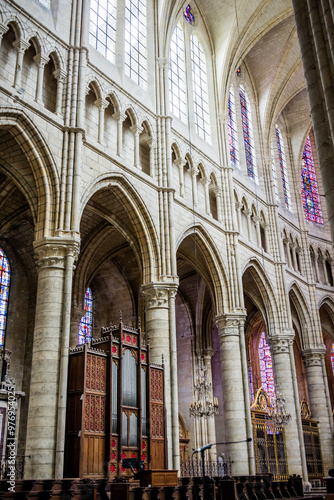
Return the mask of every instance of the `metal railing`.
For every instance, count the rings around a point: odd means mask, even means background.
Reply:
[[[204,460],[205,470],[205,475],[209,477],[222,477],[231,475],[231,460],[225,461],[215,461],[208,459]],[[203,472],[202,467],[202,462],[200,458],[196,456],[193,459],[183,460],[180,461],[180,477],[202,477]]]

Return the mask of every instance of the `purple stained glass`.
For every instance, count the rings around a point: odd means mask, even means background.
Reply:
[[[191,25],[193,24],[195,20],[193,14],[191,12],[191,6],[188,4],[185,9],[183,13],[183,15],[189,24]]]
[[[255,152],[254,150],[252,132],[251,120],[250,107],[245,91],[241,85],[239,88],[239,93],[240,101],[243,132],[244,143],[245,149],[247,169],[248,176],[255,180],[256,178]]]
[[[323,225],[323,219],[321,209],[320,202],[313,158],[310,140],[311,139],[307,137],[303,153],[301,169],[302,197],[304,212],[306,220]]]
[[[92,335],[92,318],[93,300],[91,288],[87,288],[85,295],[84,304],[85,315],[81,319],[79,326],[79,339],[77,343],[82,344],[90,342]]]
[[[259,346],[259,353],[260,367],[262,388],[264,389],[268,396],[271,403],[274,403],[275,399],[275,388],[274,379],[272,358],[270,348],[266,341],[265,333],[263,332],[261,335]]]
[[[334,342],[332,345],[331,355],[331,359],[333,374],[334,376]]]
[[[253,380],[252,371],[252,367],[253,366],[249,365],[248,370],[249,386],[250,392],[250,396],[251,402],[254,402],[254,391]]]
[[[238,146],[237,139],[236,124],[235,109],[234,96],[233,87],[231,86],[229,94],[228,105],[228,128],[229,146],[230,152],[231,162],[234,167],[238,167]]]
[[[282,181],[284,198],[286,207],[289,209],[291,204],[290,201],[290,195],[288,182],[286,164],[284,148],[283,140],[279,129],[277,124],[275,128],[277,144],[279,159]]]
[[[7,313],[8,307],[9,287],[10,283],[10,269],[9,262],[5,254],[0,247],[0,347],[3,348],[4,344],[6,324]]]

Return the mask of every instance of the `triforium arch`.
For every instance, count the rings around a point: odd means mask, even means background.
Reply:
[[[1,150],[0,159],[3,173],[12,180],[24,194],[29,203],[35,223],[35,239],[53,235],[57,225],[59,205],[59,177],[51,151],[43,137],[25,113],[20,112],[13,108],[2,108],[0,116],[0,129],[2,133],[2,143],[7,145],[6,149]],[[12,151],[7,147],[12,144]]]

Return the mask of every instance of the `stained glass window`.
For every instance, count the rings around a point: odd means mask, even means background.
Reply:
[[[249,365],[248,370],[249,385],[250,391],[250,397],[252,403],[254,400],[254,393],[253,380],[252,371],[252,367],[253,366]]]
[[[194,117],[196,133],[205,140],[210,140],[209,106],[208,95],[206,60],[202,46],[198,39],[193,34],[190,39],[191,47],[192,77],[193,89],[194,113]]]
[[[332,345],[331,358],[331,360],[333,373],[334,376],[334,342]]]
[[[238,144],[236,122],[235,106],[233,86],[231,86],[230,89],[228,103],[228,122],[227,126],[228,130],[229,145],[231,161],[233,167],[237,167],[239,163]]]
[[[187,119],[186,92],[185,61],[184,38],[183,31],[179,23],[177,24],[172,37],[170,49],[170,61],[169,80],[170,102],[171,113],[181,120],[186,123]]]
[[[303,153],[301,169],[302,193],[302,197],[305,219],[323,225],[323,220],[320,203],[317,183],[316,178],[313,158],[310,140],[308,136],[307,138]]]
[[[284,197],[286,208],[290,209],[291,205],[290,194],[288,180],[287,170],[285,157],[284,146],[282,135],[277,125],[275,127],[278,153],[281,173]]]
[[[276,169],[275,159],[274,152],[273,144],[271,142],[271,160],[272,176],[274,192],[276,201],[280,200],[279,199],[277,182]]]
[[[257,179],[257,172],[255,159],[255,155],[251,114],[250,104],[246,93],[243,86],[239,85],[239,93],[240,101],[244,143],[245,149],[247,170],[248,176],[255,180]]]
[[[261,375],[261,381],[262,387],[266,392],[268,396],[271,403],[273,403],[275,399],[275,390],[274,379],[272,358],[270,348],[266,341],[265,333],[263,332],[260,337],[259,350],[260,369]]]
[[[86,290],[84,302],[84,307],[85,315],[81,319],[79,326],[79,339],[78,343],[81,344],[87,343],[91,340],[92,334],[92,320],[93,300],[91,288],[87,288]]]
[[[191,25],[193,24],[195,20],[193,14],[191,12],[191,8],[189,4],[188,4],[185,9],[183,13],[183,15],[189,24]]]
[[[10,269],[9,262],[5,254],[0,247],[0,347],[4,347],[5,332],[6,328],[6,324],[8,305],[9,290],[10,280]]]
[[[147,75],[146,77],[147,55],[147,40],[146,17],[146,0],[126,0],[125,5],[125,74],[129,77],[136,83],[141,86],[146,87]]]
[[[115,62],[115,51],[116,29],[116,0],[91,0],[90,9],[89,43],[104,56],[113,63]]]

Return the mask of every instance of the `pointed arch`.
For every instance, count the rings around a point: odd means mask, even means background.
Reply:
[[[311,339],[307,339],[309,327],[307,327],[313,323],[309,307],[304,296],[304,295],[299,286],[296,282],[291,284],[289,291],[289,297],[296,311],[299,323],[299,325],[300,331],[298,331],[302,349],[306,348],[306,343],[309,343]]]
[[[116,196],[122,209],[126,211],[127,216],[131,222],[133,233],[139,246],[141,259],[143,270],[143,284],[157,280],[159,276],[159,270],[161,266],[158,239],[155,226],[143,200],[142,200],[137,191],[123,174],[105,174],[90,184],[82,195],[80,220],[81,219],[84,208],[95,193],[102,190],[112,190],[114,196]]]
[[[266,332],[269,338],[271,337],[272,333],[277,327],[280,328],[283,326],[279,323],[280,319],[278,312],[277,301],[272,286],[271,282],[261,264],[257,258],[251,258],[245,266],[242,273],[244,288],[248,295],[250,296],[261,312],[267,328]],[[251,279],[249,283],[245,283],[245,276],[248,274]],[[256,285],[256,290],[249,288],[252,283]]]
[[[196,244],[203,257],[203,262],[199,262],[199,260],[189,254],[186,257],[195,269],[198,269],[199,273],[207,280],[211,280],[211,284],[207,283],[211,291],[216,310],[216,315],[224,314],[224,310],[228,310],[230,306],[229,290],[227,278],[228,274],[224,265],[220,257],[219,251],[214,242],[202,225],[198,224],[194,225],[189,225],[177,239],[176,244],[176,248],[179,253],[180,246],[184,240],[188,237],[196,238]]]
[[[59,177],[55,162],[51,151],[48,146],[46,141],[40,132],[28,116],[23,112],[13,108],[7,107],[0,109],[0,129],[6,129],[12,137],[20,150],[23,154],[30,167],[30,173],[20,169],[20,163],[15,167],[11,164],[9,169],[9,159],[5,158],[1,162],[4,173],[13,180],[16,185],[20,188],[28,200],[31,200],[31,206],[34,206],[36,239],[52,234],[57,221],[57,209],[59,201]]]

